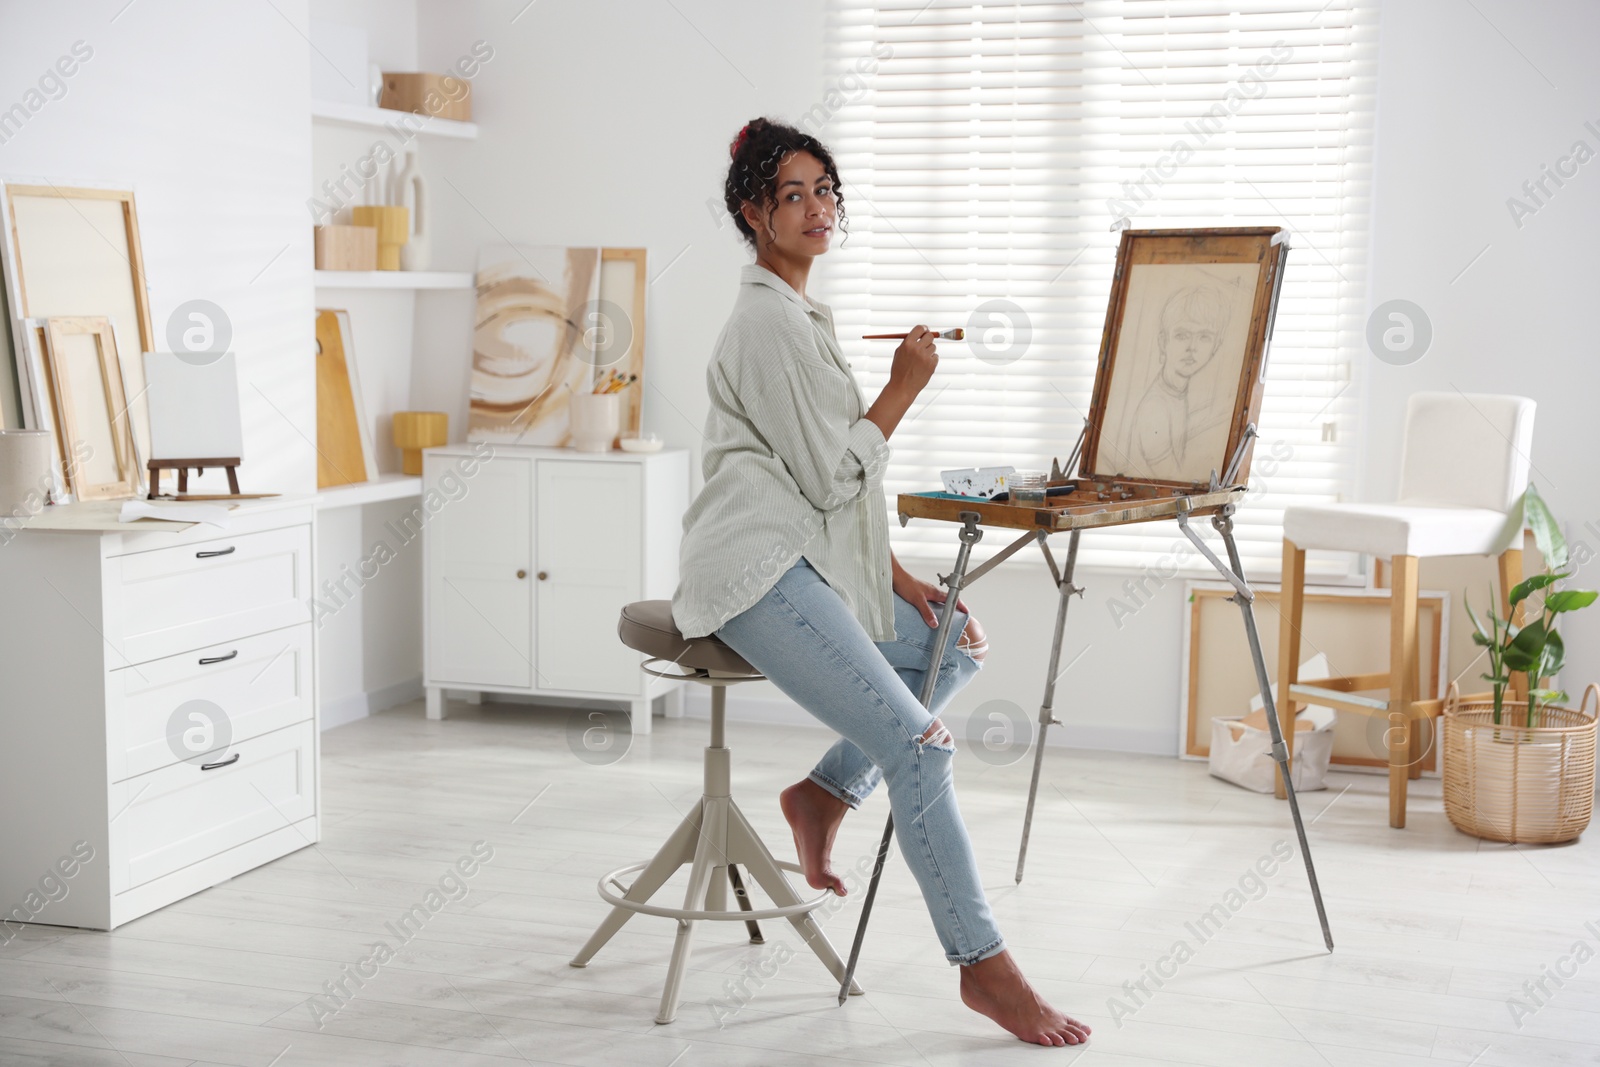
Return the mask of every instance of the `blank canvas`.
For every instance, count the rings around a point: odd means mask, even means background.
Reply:
[[[16,319],[70,316],[103,315],[110,319],[123,350],[119,352],[136,450],[148,456],[149,420],[140,352],[154,347],[144,289],[143,266],[132,192],[101,189],[7,185],[4,192],[8,210],[6,234],[8,296]]]
[[[213,362],[198,365],[174,353],[147,353],[144,360],[150,412],[151,459],[243,458],[242,433],[235,355],[229,351]]]

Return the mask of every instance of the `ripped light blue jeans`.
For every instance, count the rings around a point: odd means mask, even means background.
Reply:
[[[967,965],[1001,952],[1005,946],[983,890],[970,838],[957,806],[952,773],[954,745],[947,730],[925,739],[936,716],[982,664],[955,646],[968,618],[966,612],[955,611],[930,708],[924,708],[919,699],[937,633],[908,601],[895,595],[895,641],[873,642],[846,604],[802,556],[756,604],[725,622],[715,634],[785,693],[841,736],[810,772],[810,780],[855,809],[881,780],[886,780],[899,848],[918,883],[948,961]]]

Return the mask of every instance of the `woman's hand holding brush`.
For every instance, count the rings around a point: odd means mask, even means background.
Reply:
[[[887,440],[916,397],[928,383],[936,369],[938,361],[935,342],[939,335],[919,324],[906,334],[895,352],[888,382],[865,416],[878,426]]]

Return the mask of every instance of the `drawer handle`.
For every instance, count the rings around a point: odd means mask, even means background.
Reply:
[[[235,659],[240,653],[235,649],[224,655],[209,657],[203,657],[199,659],[198,663],[202,666],[210,665]]]
[[[204,550],[196,553],[196,558],[211,558],[231,554],[236,551],[236,546],[229,546],[225,548],[214,550]]]
[[[202,771],[207,771],[227,766],[237,762],[241,758],[241,753],[235,752],[232,756],[225,760],[200,765]]]

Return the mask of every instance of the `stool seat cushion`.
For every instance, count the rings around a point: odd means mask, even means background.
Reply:
[[[1490,509],[1401,503],[1385,504],[1343,503],[1288,507],[1284,513],[1284,537],[1301,548],[1352,551],[1385,558],[1401,555],[1428,557],[1462,555],[1497,555],[1513,544],[1516,523],[1505,513]]]
[[[689,639],[682,636],[672,615],[670,598],[635,602],[625,605],[619,616],[618,637],[629,647],[655,657],[687,667],[760,677],[760,673],[725,643],[711,635]]]

